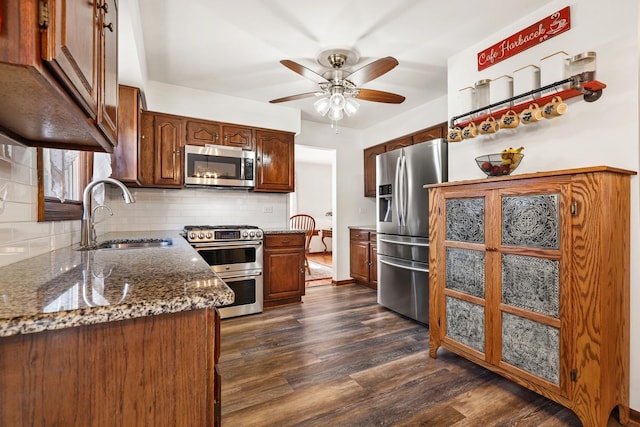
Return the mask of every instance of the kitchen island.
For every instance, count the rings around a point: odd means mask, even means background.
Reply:
[[[168,247],[79,251],[74,247],[68,247],[0,268],[0,425],[203,425],[219,424],[219,399],[220,383],[216,368],[219,351],[219,323],[215,307],[231,303],[235,295],[177,232],[135,232],[135,237],[170,237],[174,243]],[[109,234],[99,240],[132,237],[128,235]]]

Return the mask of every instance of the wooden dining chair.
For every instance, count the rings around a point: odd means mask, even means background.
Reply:
[[[290,217],[290,228],[293,230],[305,230],[305,267],[308,273],[311,274],[311,272],[308,260],[308,256],[310,245],[311,239],[313,235],[315,228],[315,220],[312,216],[305,214],[297,214]]]

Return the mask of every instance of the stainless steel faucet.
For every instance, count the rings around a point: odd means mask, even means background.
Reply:
[[[127,187],[121,182],[112,178],[103,178],[91,182],[85,187],[83,195],[83,213],[81,223],[81,235],[80,246],[84,248],[90,248],[96,246],[95,225],[92,217],[93,212],[91,208],[91,193],[95,186],[104,183],[109,183],[117,186],[122,190],[124,202],[128,204],[135,202],[135,199]]]

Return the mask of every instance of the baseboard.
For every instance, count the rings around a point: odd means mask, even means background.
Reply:
[[[350,284],[356,283],[354,279],[348,279],[346,280],[341,280],[335,281],[337,280],[332,280],[332,285],[337,286],[338,286]]]
[[[626,425],[633,427],[640,427],[640,412],[633,409],[630,409],[630,422]]]

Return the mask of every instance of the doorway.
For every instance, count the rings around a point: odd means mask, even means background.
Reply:
[[[308,259],[311,267],[311,274],[306,273],[306,286],[313,286],[331,283],[333,275],[333,256],[331,232],[334,224],[335,189],[334,180],[336,150],[332,149],[300,145],[296,144],[295,149],[295,192],[290,194],[289,205],[290,215],[297,214],[307,214],[313,216],[316,223],[314,235],[311,240]]]

